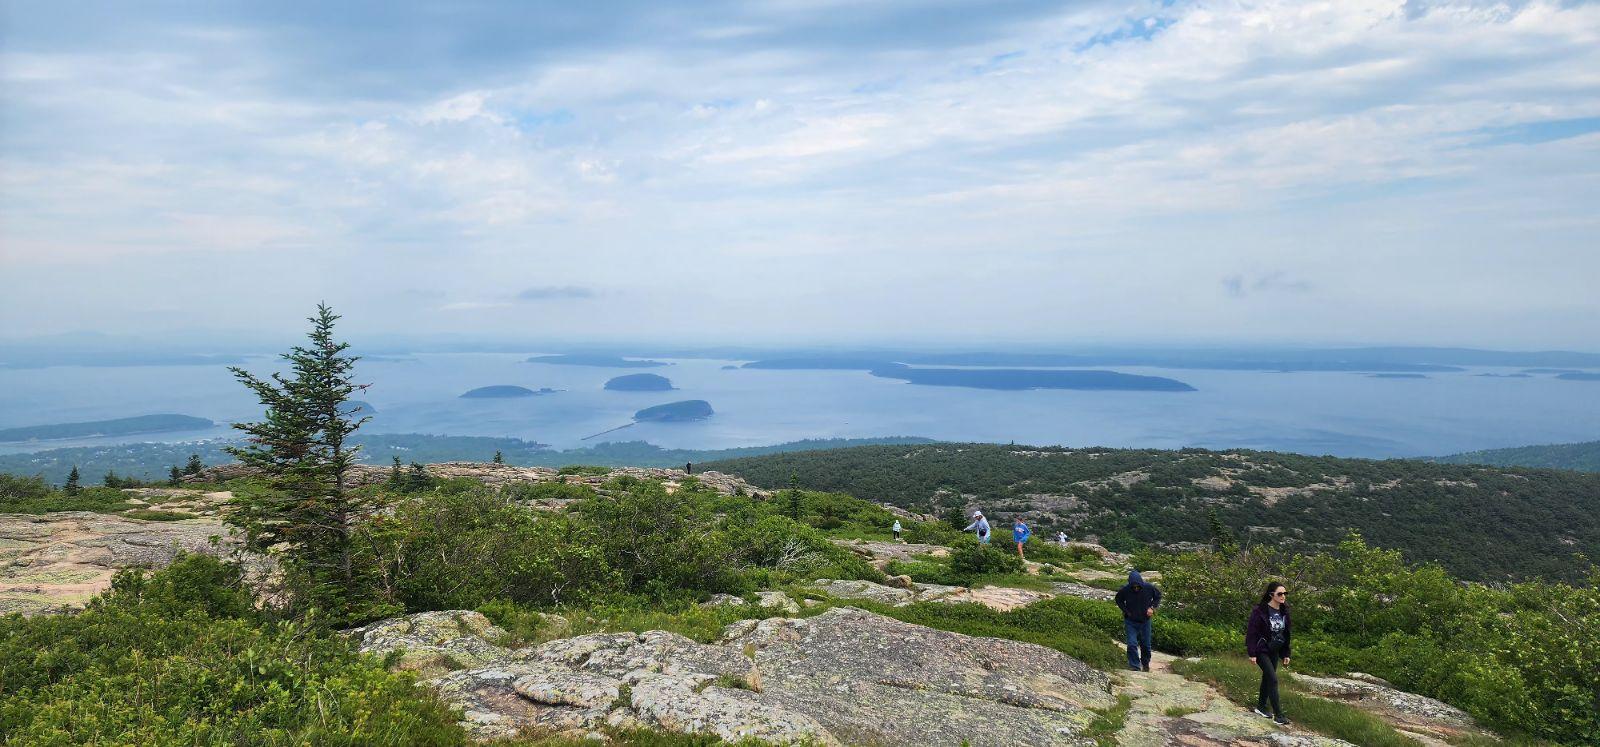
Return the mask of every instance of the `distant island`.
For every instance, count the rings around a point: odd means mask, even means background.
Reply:
[[[1007,390],[1057,389],[1143,391],[1196,391],[1194,387],[1170,378],[1124,374],[1110,371],[1088,370],[978,369],[916,368],[897,364],[872,370],[871,375],[883,378],[901,379],[913,384]]]
[[[674,388],[670,379],[659,375],[642,373],[614,377],[606,382],[603,389],[617,391],[669,391]]]
[[[561,365],[618,368],[636,368],[659,367],[670,365],[661,361],[628,359],[617,356],[590,354],[565,354],[561,355],[551,355],[535,356],[528,358],[526,362]]]
[[[548,388],[542,388],[537,391],[524,387],[512,385],[494,385],[474,389],[459,395],[459,398],[514,398],[536,396],[536,395],[553,393],[555,390]]]
[[[214,427],[215,423],[209,419],[177,414],[155,414],[116,419],[0,429],[0,442],[11,442],[111,436],[167,432],[200,430]]]
[[[1568,368],[1529,368],[1521,370],[1523,374],[1556,375],[1578,373],[1585,373],[1581,370]]]
[[[1417,373],[1372,373],[1367,376],[1371,378],[1390,379],[1426,379],[1430,377],[1423,374]]]
[[[1557,375],[1554,378],[1562,380],[1577,381],[1600,381],[1600,373],[1578,372],[1569,372]]]
[[[644,408],[634,413],[634,421],[639,422],[683,422],[703,420],[712,416],[714,412],[710,404],[704,400],[685,400]]]
[[[1499,374],[1497,373],[1479,373],[1477,377],[1502,378],[1532,378],[1532,374],[1524,373]]]
[[[869,371],[886,366],[897,365],[892,360],[850,357],[815,356],[807,357],[761,360],[743,364],[742,368],[753,369],[786,370],[858,370]]]

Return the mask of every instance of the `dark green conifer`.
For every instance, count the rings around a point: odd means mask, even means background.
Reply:
[[[316,607],[333,614],[334,621],[355,614],[360,604],[352,536],[356,523],[371,507],[365,498],[347,491],[346,480],[359,448],[347,443],[349,436],[370,418],[354,418],[346,404],[353,393],[366,388],[352,381],[356,357],[344,354],[349,344],[334,340],[333,329],[338,317],[324,304],[318,305],[306,343],[281,356],[291,369],[262,379],[239,367],[230,368],[235,377],[258,397],[265,409],[262,421],[233,425],[247,434],[247,446],[226,449],[244,464],[262,471],[271,490],[236,499],[236,509],[228,519],[245,530],[248,547],[259,551],[282,545],[281,557],[289,574],[291,602],[300,607]]]
[[[198,454],[191,454],[182,471],[183,475],[197,475],[205,468]]]
[[[495,464],[504,464],[504,460],[502,452],[500,450],[496,450],[492,462]]]
[[[74,464],[64,485],[64,491],[69,495],[78,495],[81,491],[81,487],[80,482],[81,478],[79,468]]]
[[[182,480],[183,472],[178,466],[174,465],[170,467],[169,478],[169,485],[175,487],[179,486]]]

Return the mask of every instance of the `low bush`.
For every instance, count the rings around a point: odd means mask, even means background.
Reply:
[[[465,738],[450,709],[404,674],[386,672],[377,660],[355,653],[348,641],[303,624],[274,622],[260,617],[240,580],[240,568],[206,556],[186,556],[167,569],[148,576],[134,570],[119,572],[112,589],[79,614],[5,619],[0,625],[0,743],[33,745],[220,744],[464,744]]]
[[[981,544],[974,541],[968,541],[958,545],[951,552],[949,562],[952,573],[958,578],[971,578],[984,575],[1019,573],[1024,569],[1023,561],[1013,552],[1007,552],[991,545]]]

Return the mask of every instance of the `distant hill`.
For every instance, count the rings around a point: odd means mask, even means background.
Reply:
[[[604,384],[604,389],[615,391],[669,391],[673,389],[672,382],[668,378],[653,374],[630,374],[616,377],[609,380]]]
[[[661,361],[629,359],[618,356],[591,354],[566,354],[564,355],[555,355],[535,356],[528,358],[526,362],[559,365],[622,368],[636,368],[659,367],[670,365]]]
[[[644,408],[634,413],[634,420],[640,422],[683,422],[707,419],[715,412],[706,400],[685,400]]]
[[[1450,464],[1476,464],[1509,467],[1551,468],[1595,472],[1600,472],[1600,440],[1582,443],[1538,445],[1466,452],[1435,458],[1429,461]]]
[[[1355,529],[1374,544],[1403,551],[1411,562],[1436,561],[1463,578],[1489,580],[1538,576],[1575,580],[1587,566],[1573,559],[1574,552],[1600,559],[1600,475],[1568,471],[1466,466],[1402,460],[1375,461],[1266,452],[1038,447],[943,443],[911,446],[881,446],[782,454],[707,463],[702,467],[736,474],[763,488],[784,488],[794,479],[804,488],[844,492],[917,510],[962,511],[981,507],[992,520],[1027,516],[1043,536],[1061,528],[1074,537],[1096,536],[1113,548],[1131,550],[1144,543],[1209,543],[1208,515],[1212,512],[1242,542],[1295,549],[1330,546]]]
[[[177,414],[154,414],[127,418],[0,429],[0,442],[14,442],[38,440],[46,440],[201,430],[214,427],[215,423],[209,419]]]

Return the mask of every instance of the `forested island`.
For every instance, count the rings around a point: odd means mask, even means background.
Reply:
[[[474,389],[459,395],[459,398],[480,399],[528,397],[552,393],[556,390],[548,388],[542,388],[537,391],[524,387],[512,385],[494,385]]]
[[[594,354],[561,354],[529,357],[526,362],[559,365],[618,368],[642,368],[667,366],[667,363],[652,360],[628,359],[618,356]]]
[[[1425,379],[1429,378],[1427,375],[1419,373],[1373,373],[1366,375],[1370,378],[1389,379]]]
[[[1430,461],[1452,464],[1473,464],[1512,467],[1548,468],[1596,472],[1600,472],[1600,440],[1580,443],[1537,445],[1473,451],[1434,458]]]
[[[215,423],[209,419],[179,414],[153,414],[148,415],[106,420],[44,425],[0,429],[0,442],[14,442],[38,440],[48,440],[201,430],[214,427]]]
[[[713,416],[714,410],[706,400],[685,400],[644,408],[634,413],[634,421],[639,422],[683,422],[703,420]]]
[[[871,370],[871,376],[898,379],[914,384],[932,386],[945,386],[1005,390],[1062,389],[1082,390],[1157,391],[1187,392],[1196,390],[1190,385],[1170,378],[1127,374],[1109,371],[1087,370],[916,368],[900,364]]]
[[[615,391],[669,391],[674,388],[669,378],[653,374],[631,374],[616,377],[609,380],[604,384],[604,389]]]

